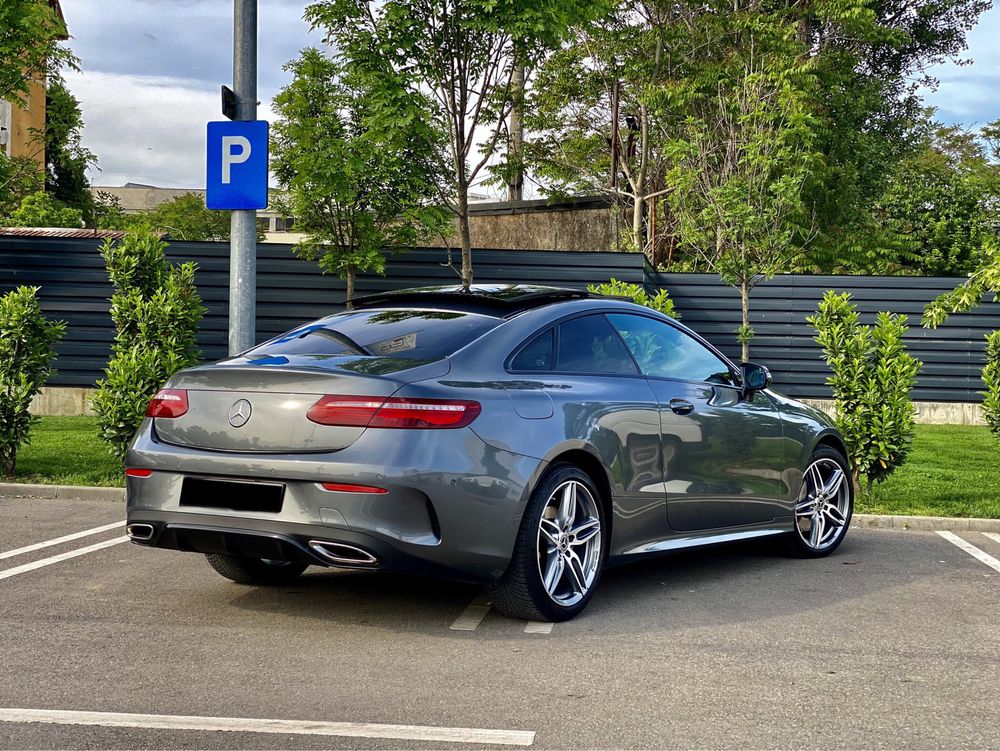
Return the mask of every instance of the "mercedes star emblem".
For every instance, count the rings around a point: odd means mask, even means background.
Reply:
[[[238,428],[246,424],[250,418],[252,411],[251,403],[245,399],[240,399],[233,404],[229,412],[229,422],[231,426]]]

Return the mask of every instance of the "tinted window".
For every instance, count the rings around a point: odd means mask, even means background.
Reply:
[[[557,364],[556,369],[560,371],[594,373],[623,374],[637,374],[636,367],[619,337],[603,315],[590,315],[569,320],[559,326]]]
[[[660,321],[643,316],[624,314],[609,314],[608,318],[624,339],[644,375],[728,384],[732,382],[732,376],[726,363],[697,340],[676,328]]]
[[[251,355],[359,355],[434,360],[450,355],[499,323],[497,318],[451,311],[393,310],[347,312],[329,317],[294,330],[252,350]]]
[[[511,370],[547,371],[552,369],[554,336],[554,330],[551,329],[532,341],[519,352],[511,362]]]

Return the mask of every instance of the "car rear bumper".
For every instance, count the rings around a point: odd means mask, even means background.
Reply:
[[[171,445],[158,441],[149,421],[141,428],[126,460],[127,466],[152,470],[150,477],[127,477],[127,523],[151,525],[149,540],[132,539],[142,545],[205,553],[226,553],[315,564],[403,571],[476,581],[495,581],[506,570],[533,479],[543,467],[539,460],[490,447],[468,429],[427,431],[369,430],[349,448],[329,454],[262,454],[214,452]],[[193,501],[181,492],[187,477],[241,482],[278,483],[284,488],[280,510],[269,511],[240,509],[238,486],[229,495]],[[333,492],[322,489],[323,481],[381,487],[386,493]],[[330,543],[348,548],[323,548],[311,543]]]

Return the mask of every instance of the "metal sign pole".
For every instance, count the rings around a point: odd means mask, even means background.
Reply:
[[[231,215],[231,242],[229,320],[229,355],[235,355],[255,345],[256,273],[256,210],[232,210]],[[242,121],[255,121],[257,114],[257,0],[234,0],[234,49],[233,86],[236,96],[236,119]]]

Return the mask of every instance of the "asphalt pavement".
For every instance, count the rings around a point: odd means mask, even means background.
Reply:
[[[514,748],[1000,748],[1000,574],[987,561],[1000,559],[1000,535],[963,531],[956,538],[986,554],[984,559],[935,532],[853,529],[836,555],[821,560],[789,560],[772,541],[705,549],[609,570],[588,610],[573,622],[544,626],[505,618],[489,608],[478,587],[384,574],[312,569],[293,587],[266,589],[241,586],[220,578],[199,555],[144,549],[121,541],[123,506],[110,502],[3,498],[0,502],[0,748]]]

